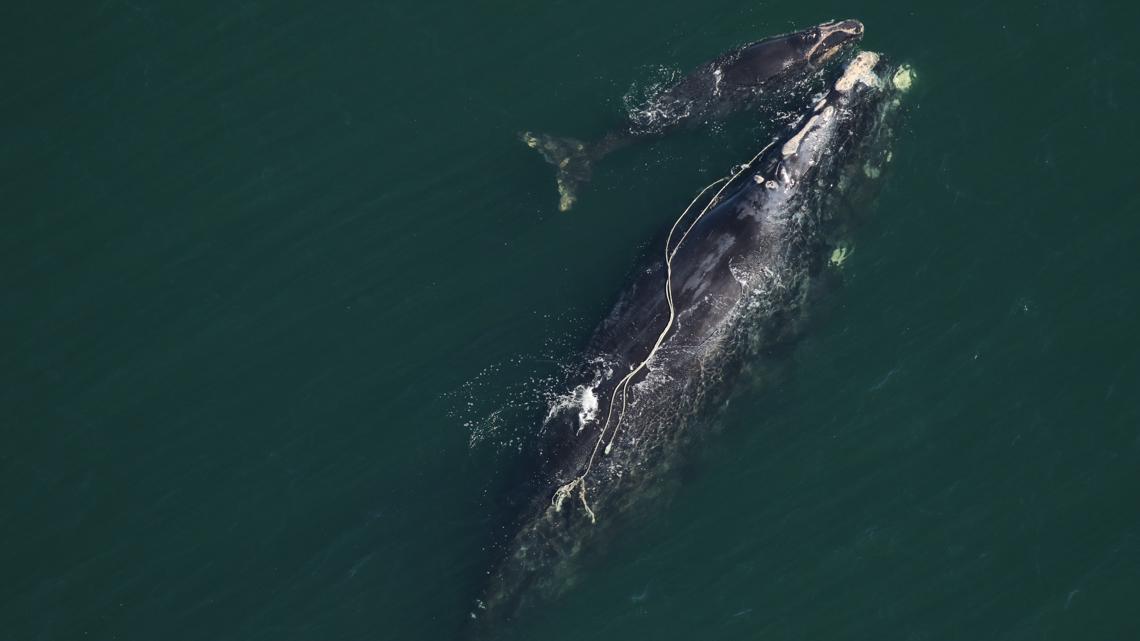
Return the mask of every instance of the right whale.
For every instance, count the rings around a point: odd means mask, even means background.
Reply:
[[[567,397],[581,400],[548,416],[526,480],[518,485],[523,499],[499,543],[483,594],[469,618],[474,637],[493,637],[526,606],[550,601],[579,579],[578,566],[587,551],[663,493],[691,441],[707,429],[705,410],[721,406],[745,369],[762,366],[773,350],[793,343],[804,327],[810,300],[821,294],[828,266],[842,264],[850,233],[862,218],[860,210],[873,199],[891,157],[891,142],[901,110],[901,99],[913,77],[908,67],[894,65],[872,51],[857,54],[799,121],[727,178],[713,183],[686,208],[598,328],[585,351],[583,371],[569,378]]]
[[[803,30],[743,45],[701,65],[632,113],[620,128],[606,134],[598,141],[589,143],[570,138],[524,132],[519,136],[526,144],[540,152],[548,162],[555,166],[560,211],[568,211],[577,200],[577,187],[589,180],[593,163],[611,152],[626,146],[638,139],[655,137],[682,125],[723,118],[731,113],[752,107],[763,96],[779,88],[793,85],[807,77],[843,49],[859,40],[864,32],[863,24],[855,19],[828,22]]]

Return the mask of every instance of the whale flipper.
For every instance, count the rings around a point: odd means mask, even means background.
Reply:
[[[577,199],[577,187],[590,179],[592,167],[590,146],[576,139],[524,132],[519,136],[524,143],[541,153],[545,160],[556,167],[556,181],[559,194],[559,210],[564,212],[570,210]]]

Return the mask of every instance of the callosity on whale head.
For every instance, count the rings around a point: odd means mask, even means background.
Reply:
[[[818,66],[826,62],[845,47],[858,41],[864,33],[864,25],[858,20],[849,19],[845,20],[824,23],[805,33],[801,37],[801,46],[805,51],[805,56],[810,65]]]
[[[915,75],[910,67],[893,65],[878,53],[863,50],[846,65],[841,75],[790,136],[784,139],[775,160],[779,164],[770,171],[780,188],[789,189],[806,179],[818,186],[816,196],[825,201],[835,201],[841,197],[847,203],[866,199],[859,196],[867,183],[876,183],[891,158],[890,143],[901,103],[901,97],[911,86]],[[816,212],[826,218],[835,218],[838,207],[817,205]]]
[[[770,38],[743,46],[723,59],[713,62],[713,74],[717,76],[718,83],[728,87],[739,86],[744,87],[767,83],[777,78],[796,82],[805,74],[824,65],[828,61],[860,40],[864,31],[863,24],[856,19],[828,22],[803,30]]]
[[[797,122],[747,165],[732,189],[696,218],[671,264],[672,300],[689,314],[688,327],[707,326],[709,335],[736,336],[742,341],[730,340],[717,349],[747,361],[775,343],[796,335],[794,319],[801,316],[812,283],[835,249],[843,246],[877,192],[891,157],[891,143],[901,109],[901,95],[914,76],[908,67],[896,67],[874,52],[860,52],[846,63],[842,71]],[[704,310],[707,301],[713,301],[715,309]]]

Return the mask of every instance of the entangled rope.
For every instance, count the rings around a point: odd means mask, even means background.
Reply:
[[[702,189],[674,222],[666,239],[664,256],[666,269],[665,296],[669,311],[668,321],[647,356],[618,382],[612,393],[605,422],[583,472],[574,479],[558,488],[552,498],[552,504],[556,511],[560,511],[564,501],[576,489],[583,506],[592,523],[596,523],[596,515],[588,504],[585,479],[591,470],[598,451],[605,440],[613,415],[618,392],[621,391],[621,409],[611,437],[604,450],[605,454],[609,454],[618,435],[627,406],[629,381],[638,373],[647,366],[664,341],[676,318],[672,287],[672,260],[691,231],[701,219],[719,200],[724,191],[764,153],[776,143],[774,139],[748,162],[742,165],[729,177],[722,177]],[[722,182],[721,187],[689,225],[675,246],[670,249],[674,233],[696,203],[711,189]]]

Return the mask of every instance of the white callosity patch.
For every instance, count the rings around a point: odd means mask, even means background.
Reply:
[[[834,86],[837,91],[844,93],[850,92],[858,83],[875,88],[880,86],[882,80],[872,71],[880,58],[879,54],[873,52],[865,51],[860,53],[848,65],[843,74],[836,82]]]
[[[787,158],[797,153],[801,143],[805,135],[830,121],[834,113],[834,107],[828,106],[821,111],[811,117],[801,130],[786,142],[781,149],[783,157]]]
[[[813,114],[797,133],[786,141],[781,150],[785,161],[789,161],[795,156],[802,157],[808,166],[812,165],[818,158],[830,134],[827,130],[839,120],[842,100],[836,104],[831,104],[832,100],[824,98],[815,105]],[[848,94],[859,84],[879,90],[884,88],[883,80],[873,71],[880,61],[879,54],[872,52],[861,52],[848,64],[839,80],[834,85],[835,93]],[[881,172],[880,168],[868,162],[864,166],[864,172],[868,177],[877,178]],[[781,171],[786,167],[785,163],[781,163]],[[791,173],[799,173],[793,166]],[[910,78],[908,74],[899,77]],[[905,83],[910,80],[899,80]]]
[[[834,249],[829,259],[830,264],[836,267],[841,267],[848,257],[849,257],[853,250],[849,247],[845,245],[840,245]]]
[[[910,89],[916,77],[912,67],[908,65],[901,65],[892,76],[892,85],[900,91],[906,91]]]

